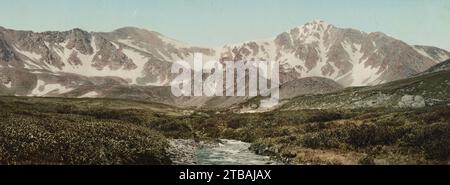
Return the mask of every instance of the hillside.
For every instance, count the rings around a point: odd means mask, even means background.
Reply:
[[[450,71],[448,70],[420,75],[407,79],[395,81],[380,85],[369,87],[346,88],[345,90],[339,92],[322,95],[307,95],[294,98],[280,108],[282,110],[315,109],[342,108],[348,109],[359,108],[390,107],[413,107],[417,108],[438,105],[446,105],[450,103],[450,95],[447,93],[450,92]]]
[[[0,112],[0,164],[172,164],[167,152],[168,142],[162,134],[147,126],[150,122],[157,122],[160,116],[169,117],[183,115],[183,111],[172,107],[160,104],[107,99],[77,99],[43,98],[7,97],[0,97],[0,104],[2,108]]]

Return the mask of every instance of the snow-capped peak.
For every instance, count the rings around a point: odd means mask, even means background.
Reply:
[[[313,21],[306,23],[308,24],[317,25],[321,25],[325,27],[330,26],[328,25],[332,25],[322,20],[313,20]]]
[[[282,65],[280,69],[282,83],[298,78],[316,76],[330,78],[345,86],[377,84],[407,77],[411,74],[420,72],[445,59],[450,58],[450,52],[435,47],[419,46],[411,46],[380,33],[372,33],[368,34],[357,30],[336,27],[322,20],[314,20],[303,25],[279,34],[275,38],[260,40],[253,40],[237,44],[228,44],[222,47],[212,48],[196,47],[165,36],[157,32],[135,27],[124,27],[111,32],[89,32],[78,29],[62,32],[52,32],[38,33],[28,32],[25,38],[17,37],[13,30],[0,32],[5,39],[0,38],[0,46],[3,50],[0,59],[6,61],[0,66],[7,66],[11,63],[30,71],[34,76],[38,72],[43,72],[61,75],[70,73],[88,77],[99,77],[104,78],[113,77],[122,79],[121,83],[132,85],[167,85],[173,78],[170,72],[171,63],[181,60],[192,62],[193,53],[200,52],[204,54],[204,61],[210,61],[265,60],[278,62]],[[49,85],[55,81],[44,80]]]
[[[286,32],[290,34],[292,39],[295,40],[299,40],[306,43],[310,43],[319,41],[324,35],[326,33],[333,27],[332,25],[320,20],[314,20],[303,25],[292,29]]]
[[[317,31],[323,31],[327,29],[331,26],[334,26],[322,20],[313,20],[313,21],[305,23],[304,25],[296,27],[300,30],[303,30],[304,32]]]

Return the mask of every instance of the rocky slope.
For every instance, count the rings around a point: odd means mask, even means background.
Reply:
[[[293,80],[285,83],[280,86],[280,102],[279,106],[284,104],[285,102],[289,102],[291,98],[297,97],[303,95],[309,95],[316,94],[314,95],[322,94],[326,94],[340,91],[345,88],[333,80],[321,77],[308,77],[304,78]],[[252,98],[233,107],[233,109],[238,111],[242,113],[249,112],[263,112],[272,110],[277,108],[278,106],[271,107],[267,108],[260,107],[260,100],[265,97],[257,96],[259,97]]]
[[[405,78],[422,71],[446,59],[450,58],[450,52],[438,48],[425,46],[413,46],[384,34],[379,32],[371,33],[366,33],[358,30],[347,28],[339,28],[322,21],[313,21],[302,26],[294,28],[286,32],[280,34],[274,39],[270,39],[263,41],[247,42],[239,45],[225,46],[225,57],[236,60],[245,59],[250,60],[269,59],[273,61],[277,61],[281,63],[283,71],[282,77],[283,81],[288,81],[294,78],[315,76],[326,77],[334,80],[345,86],[374,85],[391,81]]]
[[[283,83],[306,77],[323,77],[331,79],[344,86],[373,85],[405,78],[423,71],[445,59],[450,58],[450,53],[438,48],[426,46],[412,46],[381,33],[365,33],[357,30],[339,28],[322,21],[314,21],[280,34],[273,39],[262,41],[252,41],[239,44],[231,44],[218,48],[207,48],[191,46],[153,31],[130,27],[121,28],[111,32],[89,32],[79,29],[60,32],[53,31],[37,33],[30,31],[18,31],[0,27],[0,93],[4,95],[31,96],[135,98],[185,106],[199,106],[218,105],[225,107],[245,101],[248,97],[182,98],[172,97],[168,85],[175,76],[169,72],[173,62],[180,60],[192,61],[194,52],[204,53],[204,60],[232,61],[241,60],[269,60],[281,63],[281,79]]]
[[[433,66],[422,73],[430,73],[439,71],[450,70],[450,59],[445,61],[444,61],[434,66]]]
[[[391,82],[375,86],[347,88],[341,91],[324,95],[306,95],[297,97],[281,106],[280,110],[318,109],[326,109],[341,108],[345,109],[386,107],[393,108],[419,108],[439,105],[443,106],[450,105],[450,97],[448,93],[450,90],[450,70],[444,70],[435,72],[428,73],[406,79]]]

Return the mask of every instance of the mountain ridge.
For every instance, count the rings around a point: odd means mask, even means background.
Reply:
[[[135,27],[123,27],[110,32],[90,32],[77,28],[66,31],[53,31],[39,32],[14,30],[0,27],[0,75],[4,88],[3,93],[21,96],[105,97],[127,97],[126,94],[107,93],[108,89],[118,92],[125,93],[124,89],[135,88],[131,91],[149,93],[157,99],[162,99],[156,94],[147,91],[165,88],[151,88],[151,86],[167,86],[176,75],[170,73],[171,63],[182,59],[192,63],[193,52],[204,53],[204,60],[234,61],[241,60],[272,60],[281,64],[280,73],[282,84],[305,77],[322,77],[331,79],[346,87],[350,86],[373,85],[406,78],[421,72],[438,63],[440,59],[450,57],[450,52],[431,46],[414,46],[388,36],[380,32],[367,33],[351,28],[339,28],[322,21],[313,21],[302,26],[297,26],[270,39],[231,44],[216,48],[194,46],[165,36],[157,32]],[[113,86],[122,90],[112,90]]]

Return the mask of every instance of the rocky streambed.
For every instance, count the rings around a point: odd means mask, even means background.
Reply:
[[[195,142],[194,140],[174,139],[170,141],[170,146],[168,150],[170,157],[175,165],[191,164],[206,165],[261,165],[282,164],[268,156],[258,155],[249,149],[251,144],[242,141],[222,139],[217,142],[212,143],[200,142]]]

